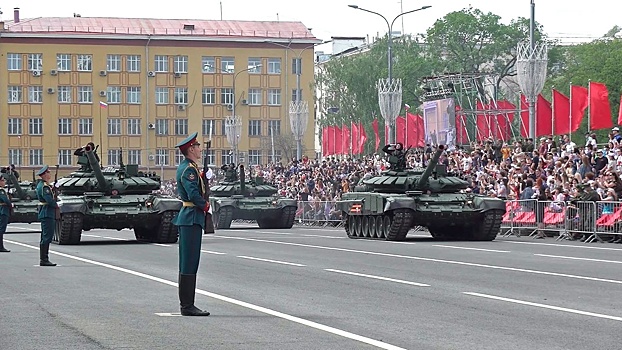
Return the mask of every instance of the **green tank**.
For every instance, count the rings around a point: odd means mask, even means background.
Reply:
[[[12,211],[9,219],[9,223],[28,223],[39,222],[38,217],[38,207],[39,201],[37,200],[36,191],[35,191],[37,182],[33,180],[32,182],[28,181],[19,182],[14,173],[10,171],[8,171],[4,174],[7,179],[7,192],[10,196],[13,203]]]
[[[178,229],[172,222],[182,206],[182,202],[175,198],[153,193],[160,188],[159,178],[138,173],[138,165],[122,165],[118,168],[110,167],[102,169],[92,147],[85,147],[78,155],[78,162],[80,169],[57,181],[58,197],[61,216],[57,223],[53,241],[59,244],[76,244],[80,242],[82,231],[94,229],[133,229],[137,240],[158,243],[175,243],[178,238]]]
[[[337,204],[337,208],[342,211],[345,230],[349,238],[378,239],[397,241],[404,240],[410,229],[417,226],[426,227],[434,239],[444,239],[490,241],[495,239],[500,229],[502,217],[505,213],[505,204],[502,200],[466,192],[468,185],[466,181],[448,173],[444,165],[437,165],[444,148],[439,146],[425,169],[406,169],[405,164],[406,153],[388,151],[391,168],[378,176],[363,180],[352,192],[344,193],[341,200]]]
[[[239,165],[239,178],[233,165],[225,169],[225,177],[223,181],[211,187],[210,200],[215,228],[220,229],[226,229],[230,228],[232,221],[238,219],[256,221],[260,228],[271,229],[287,229],[293,226],[297,205],[296,200],[282,197],[277,194],[278,189],[270,184],[265,183],[261,177],[257,176],[247,180],[245,176],[244,165]]]

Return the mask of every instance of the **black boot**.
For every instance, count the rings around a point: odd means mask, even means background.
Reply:
[[[47,244],[40,244],[40,266],[56,266],[56,264],[49,261],[49,243]]]
[[[3,244],[3,234],[0,234],[0,252],[10,252],[10,250],[6,249]]]
[[[196,275],[181,274],[180,272],[179,276],[179,280],[178,284],[179,288],[180,310],[182,316],[208,316],[211,314],[209,312],[198,309],[194,304],[195,299],[196,279]]]

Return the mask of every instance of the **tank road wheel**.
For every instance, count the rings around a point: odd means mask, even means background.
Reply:
[[[53,235],[53,242],[62,245],[70,245],[77,244],[80,242],[82,230],[83,218],[83,213],[69,213],[61,214],[61,218],[56,221],[56,226],[55,231]]]
[[[370,220],[369,216],[362,216],[362,224],[361,233],[362,237],[368,238],[371,237],[370,234]]]
[[[354,221],[355,219],[355,235],[358,237],[363,237],[362,232],[362,216],[358,215],[356,215]]]
[[[369,227],[370,237],[373,238],[377,238],[377,225],[376,225],[378,217],[376,216],[369,216]]]
[[[500,230],[503,214],[502,210],[493,210],[486,211],[484,214],[483,220],[472,228],[471,234],[470,236],[471,240],[480,241],[491,241],[495,239]]]
[[[381,215],[381,216],[376,217],[375,223],[376,227],[376,233],[377,237],[382,239],[386,238],[386,236],[384,228],[384,216]]]
[[[413,210],[407,209],[397,209],[393,211],[393,217],[389,228],[386,232],[386,240],[391,240],[400,241],[404,240],[411,227]],[[389,217],[388,215],[385,217]]]
[[[344,226],[346,231],[347,236],[350,238],[355,238],[356,236],[354,232],[354,217],[349,215],[347,215],[346,218],[346,222]]]
[[[383,226],[383,230],[384,236],[386,240],[391,240],[389,237],[389,233],[391,229],[392,224],[392,220],[391,216],[385,213],[382,226]]]
[[[222,207],[217,211],[213,212],[213,219],[216,229],[229,229],[231,225],[233,218],[233,207],[225,206],[227,207]]]

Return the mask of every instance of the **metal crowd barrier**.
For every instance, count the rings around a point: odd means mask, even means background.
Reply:
[[[298,201],[298,208],[295,219],[295,223],[299,225],[324,227],[328,226],[337,227],[343,227],[342,213],[336,210],[336,201]]]

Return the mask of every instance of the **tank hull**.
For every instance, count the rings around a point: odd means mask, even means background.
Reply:
[[[210,197],[210,203],[212,207],[214,218],[214,222],[217,229],[225,229],[230,227],[231,221],[236,219],[243,220],[256,221],[261,228],[287,229],[293,226],[295,214],[297,207],[297,203],[294,199],[267,197],[256,197],[252,198],[246,197],[236,198],[236,195],[231,197]]]
[[[14,207],[12,212],[9,218],[9,223],[28,223],[39,222],[38,215],[38,205],[39,201],[35,200],[14,200],[13,203]]]

